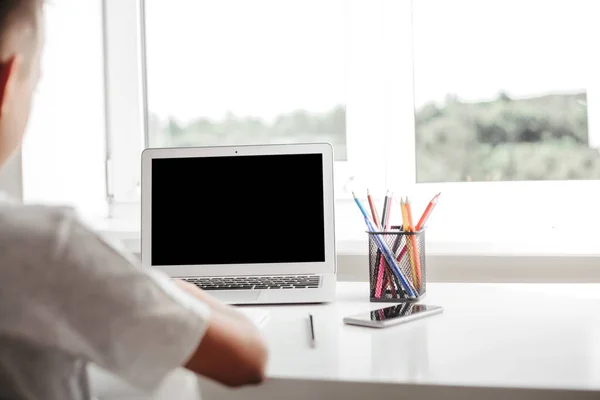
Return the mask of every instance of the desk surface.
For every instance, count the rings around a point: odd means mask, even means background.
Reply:
[[[369,303],[367,283],[340,283],[338,287],[337,302],[324,305],[269,306],[270,318],[263,329],[271,350],[267,376],[280,378],[459,386],[593,390],[600,391],[600,285],[595,284],[428,284],[428,293],[423,303],[444,306],[444,313],[399,326],[377,329],[343,325],[343,316],[387,306],[382,303]],[[315,349],[309,348],[308,312],[314,315],[317,344]]]
[[[427,392],[431,397],[450,396],[447,391],[429,393],[440,387],[471,388],[486,390],[493,388],[505,390],[495,398],[550,398],[548,392],[532,396],[531,391],[516,391],[522,389],[563,389],[569,391],[600,391],[600,284],[468,284],[430,283],[424,303],[444,306],[444,313],[386,329],[377,329],[343,325],[344,316],[384,307],[390,303],[369,303],[367,283],[338,283],[337,302],[319,305],[252,306],[269,310],[269,318],[262,328],[270,349],[268,375],[271,381],[265,386],[238,392],[229,392],[204,381],[205,399],[216,398],[252,399],[279,398],[286,392],[286,398],[331,398],[331,392],[346,398],[363,398],[362,390],[383,392],[388,389],[391,395],[378,398],[397,398],[396,385],[403,385],[404,394],[411,386],[417,395]],[[313,349],[309,347],[308,312],[314,315],[317,346]],[[118,387],[107,387],[108,382],[96,382],[93,386],[99,394],[122,392]],[[488,391],[461,396],[491,398]],[[321,387],[301,383],[306,379],[320,381]],[[322,382],[341,383],[338,388],[324,387]],[[387,383],[373,389],[372,383]],[[299,393],[307,388],[313,392]],[[598,393],[584,392],[594,397]],[[564,396],[557,392],[555,399]]]

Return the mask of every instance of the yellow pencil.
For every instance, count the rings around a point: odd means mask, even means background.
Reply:
[[[408,223],[407,224],[406,211],[404,202],[404,198],[401,197],[400,203],[401,207],[401,211],[402,221],[403,225],[402,228],[403,231],[407,231]]]
[[[413,258],[414,263],[413,267],[413,273],[417,274],[413,275],[416,282],[414,283],[418,291],[421,286],[421,273],[420,256],[418,250],[417,240],[416,235],[410,235]],[[406,196],[405,206],[407,217],[408,224],[408,228],[410,232],[415,232],[415,228],[413,222],[410,200]]]
[[[417,272],[416,270],[413,252],[414,247],[411,245],[415,242],[411,239],[413,239],[413,235],[405,235],[405,239],[409,257],[411,267],[413,284],[415,285],[415,290],[419,291],[420,286],[418,286]],[[411,232],[411,228],[409,222],[407,206],[404,200],[401,197],[401,209],[402,213],[403,227],[405,232]]]

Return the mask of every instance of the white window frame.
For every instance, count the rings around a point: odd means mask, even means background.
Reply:
[[[145,119],[144,102],[144,87],[142,54],[142,28],[140,23],[141,3],[137,0],[103,0],[104,47],[105,55],[105,99],[106,121],[106,184],[109,218],[128,218],[138,213],[139,205],[134,200],[136,187],[140,180],[141,152],[144,146]]]
[[[21,150],[18,150],[15,154],[0,171],[0,190],[9,196],[20,201],[23,201],[23,183],[22,160]]]
[[[503,227],[509,239],[514,231],[524,232],[523,239],[516,240],[522,245],[542,231],[546,233],[556,230],[555,222],[566,235],[574,226],[565,223],[586,217],[600,221],[600,210],[591,209],[590,191],[598,186],[596,181],[459,183],[421,184],[416,182],[416,167],[413,92],[411,1],[382,0],[381,9],[374,11],[373,5],[361,0],[349,0],[356,11],[350,15],[350,33],[353,46],[349,61],[357,61],[369,56],[370,64],[351,62],[347,77],[350,84],[347,107],[348,131],[347,135],[349,163],[336,163],[337,186],[341,184],[339,177],[344,173],[346,179],[358,171],[362,174],[355,185],[356,190],[363,190],[367,180],[371,188],[376,188],[376,195],[381,195],[386,187],[402,194],[410,194],[420,199],[428,199],[440,190],[444,195],[438,207],[436,224],[445,225],[446,234],[434,239],[429,247],[431,255],[456,257],[490,255],[529,257],[552,254],[556,247],[552,241],[536,248],[535,254],[520,251],[514,254],[502,237],[491,242],[463,240],[459,237],[466,232],[477,237],[476,229],[489,229],[486,218]],[[144,146],[146,113],[143,50],[143,0],[104,0],[105,28],[107,115],[107,193],[111,218],[118,220],[134,218],[138,230],[139,204],[136,200],[136,184],[139,180],[139,154]],[[364,254],[366,248],[362,223],[347,193],[341,193],[338,187],[335,221],[354,219],[350,229],[338,229],[337,235],[343,242],[339,249],[346,254]],[[361,31],[360,19],[375,13],[381,18],[382,32]],[[459,225],[456,215],[483,208],[489,212],[481,218],[468,220],[469,226]],[[542,202],[556,204],[554,219],[541,211],[532,219]],[[572,212],[559,204],[580,204],[583,198],[587,212]],[[581,246],[561,248],[562,255],[581,255]],[[504,200],[520,196],[520,207],[503,208]],[[448,241],[448,229],[456,229],[456,237]],[[369,75],[375,75],[372,81],[357,78]],[[379,123],[378,129],[373,129],[373,120]],[[443,212],[445,201],[449,209]]]

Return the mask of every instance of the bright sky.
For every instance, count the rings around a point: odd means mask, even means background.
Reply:
[[[292,1],[270,0],[146,0],[149,91],[150,109],[164,116],[170,114],[184,120],[200,116],[220,117],[228,110],[241,114],[271,117],[282,112],[303,108],[318,111],[328,110],[337,104],[344,103],[345,79],[344,75],[346,7],[346,0],[296,0]]]
[[[344,67],[346,58],[348,10],[356,0],[147,0],[149,92],[151,110],[162,116],[173,115],[182,120],[201,116],[220,117],[228,110],[238,114],[268,117],[299,108],[322,111],[345,101],[345,84]],[[586,88],[591,67],[590,60],[595,58],[593,37],[600,37],[600,29],[595,28],[599,2],[586,0],[414,0],[415,70],[415,90],[417,105],[432,100],[442,100],[447,93],[453,92],[467,99],[494,97],[501,88],[516,96],[534,95],[550,91],[571,91]],[[370,0],[376,8],[381,0]]]
[[[495,96],[499,90],[503,89],[516,96],[527,96],[553,91],[569,91],[585,89],[590,86],[591,70],[600,66],[597,61],[600,29],[596,28],[600,5],[597,1],[579,0],[414,0],[415,80],[416,103],[421,104],[432,99],[441,100],[446,93],[451,92],[470,100]]]

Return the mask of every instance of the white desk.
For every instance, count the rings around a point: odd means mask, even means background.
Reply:
[[[207,400],[215,398],[251,399],[284,398],[288,400],[304,398],[406,398],[413,395],[422,398],[545,398],[600,398],[600,285],[484,284],[428,284],[428,293],[423,302],[444,306],[444,313],[407,324],[380,330],[343,325],[342,318],[347,315],[383,307],[387,303],[369,303],[367,283],[339,283],[337,302],[325,305],[274,306],[269,308],[270,317],[263,329],[271,352],[268,370],[269,381],[262,387],[231,390],[203,381],[203,398]],[[314,350],[309,348],[308,312],[314,315],[317,346]]]

